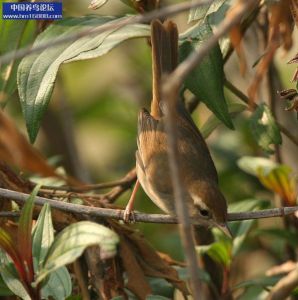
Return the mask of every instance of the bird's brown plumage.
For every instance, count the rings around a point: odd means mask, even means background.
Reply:
[[[161,89],[162,78],[164,74],[172,72],[176,67],[178,63],[178,34],[176,26],[173,22],[167,21],[163,24],[157,20],[152,22],[151,27],[152,60],[153,78],[153,91],[150,114],[145,108],[139,113],[138,124],[138,135],[137,139],[138,149],[136,157],[137,159],[137,172],[138,178],[145,191],[155,204],[167,213],[175,215],[175,211],[170,170],[168,162],[167,151],[167,142],[164,121],[164,116]],[[187,191],[187,199],[185,199],[191,216],[194,222],[205,223],[207,225],[222,225],[226,223],[227,207],[225,199],[218,187],[218,179],[217,172],[207,146],[201,134],[188,113],[185,109],[182,100],[174,105],[177,109],[176,121],[178,144],[179,162],[179,166],[183,175],[183,183]],[[207,218],[202,218],[202,211],[204,209],[211,213]]]

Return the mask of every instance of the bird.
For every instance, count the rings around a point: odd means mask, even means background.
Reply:
[[[158,19],[151,22],[152,70],[153,75],[151,108],[150,112],[144,108],[138,114],[138,126],[136,160],[137,181],[124,213],[124,220],[128,221],[132,213],[136,191],[140,185],[152,201],[165,213],[176,216],[174,196],[167,151],[167,134],[165,128],[165,108],[162,98],[162,78],[173,71],[178,66],[178,32],[176,24],[169,20],[162,22]],[[227,224],[227,202],[219,188],[217,171],[205,141],[180,98],[175,106],[177,110],[175,116],[179,164],[186,193],[185,199],[190,217],[193,224],[198,224],[210,227],[217,227],[227,235],[231,237],[231,233]]]

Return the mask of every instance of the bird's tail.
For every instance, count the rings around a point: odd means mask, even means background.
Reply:
[[[161,109],[160,103],[161,99],[161,95],[162,79],[163,75],[172,72],[176,67],[178,63],[178,33],[177,29],[176,24],[170,21],[166,21],[162,23],[158,20],[154,20],[151,24],[151,33],[152,55],[153,89],[152,91],[151,114],[154,118],[159,119],[163,115]]]

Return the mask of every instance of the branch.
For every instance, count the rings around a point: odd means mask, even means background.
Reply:
[[[122,189],[126,190],[131,187],[131,186],[136,180],[136,173],[135,168],[131,170],[122,178],[122,179],[114,181],[104,183],[90,184],[85,184],[78,186],[70,186],[66,185],[60,186],[56,186],[42,185],[41,188],[43,190],[52,191],[53,195],[57,193],[57,191],[80,193],[90,191],[104,189],[109,188]],[[33,182],[30,186],[34,187],[37,185]],[[106,196],[102,196],[100,197],[104,197]]]
[[[292,271],[284,277],[278,281],[278,283],[274,286],[270,292],[269,297],[268,295],[267,300],[273,300],[286,299],[291,293],[294,288],[297,287],[298,283],[298,264],[297,267]]]
[[[178,129],[176,120],[178,119],[177,112],[177,105],[180,85],[168,86],[164,83],[162,87],[162,99],[165,104],[166,113],[165,116],[165,121],[167,149],[171,178],[173,188],[175,205],[175,210],[180,224],[179,229],[180,236],[185,255],[192,293],[194,299],[203,299],[204,297],[202,293],[202,285],[199,273],[197,255],[195,249],[195,245],[192,224],[190,218],[186,201],[186,190],[182,183],[183,179],[181,172],[181,168],[179,168],[181,155],[179,157],[178,146]]]
[[[65,202],[37,196],[36,195],[34,203],[39,206],[43,206],[46,202],[53,208],[61,210],[70,213],[76,213],[93,217],[110,218],[118,220],[123,220],[124,210],[93,207]],[[236,221],[267,218],[274,217],[281,217],[292,214],[298,211],[298,206],[291,207],[285,207],[248,212],[228,213],[228,222]],[[148,214],[135,212],[135,221],[138,222],[153,223],[176,224],[178,219],[170,215],[160,214]],[[22,193],[15,191],[0,188],[0,198],[8,199],[16,201],[16,202],[25,203],[30,195],[28,194]],[[17,212],[0,212],[0,217],[15,217],[20,214]]]
[[[243,102],[247,104],[250,104],[249,99],[245,94],[236,87],[230,82],[226,79],[224,85],[234,94]],[[277,121],[276,122],[276,123],[283,134],[297,146],[298,146],[298,138],[293,135],[290,131]],[[258,106],[256,103],[255,103],[251,103],[251,109],[254,110],[259,107]]]
[[[91,29],[85,30],[79,33],[72,34],[62,38],[53,39],[49,42],[40,44],[41,45],[33,47],[33,44],[13,52],[10,52],[1,56],[0,57],[0,65],[8,63],[14,59],[19,59],[31,54],[40,52],[46,49],[68,42],[74,41],[78,39],[86,36],[90,36],[102,33],[105,31],[120,28],[129,25],[139,23],[147,23],[154,19],[160,18],[177,14],[184,11],[200,6],[213,3],[213,0],[198,0],[194,1],[190,1],[174,5],[169,6],[159,9],[154,10],[148,13],[141,15],[133,16],[130,18],[116,22],[112,24],[105,24],[95,29]]]

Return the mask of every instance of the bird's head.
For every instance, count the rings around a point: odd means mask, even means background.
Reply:
[[[204,224],[217,227],[224,232],[227,236],[232,237],[231,232],[227,224],[227,205],[226,201],[217,184],[212,182],[204,181],[198,181],[193,184],[190,188],[189,193],[192,199],[194,207],[194,211],[192,211],[192,218],[198,218],[202,220]]]

